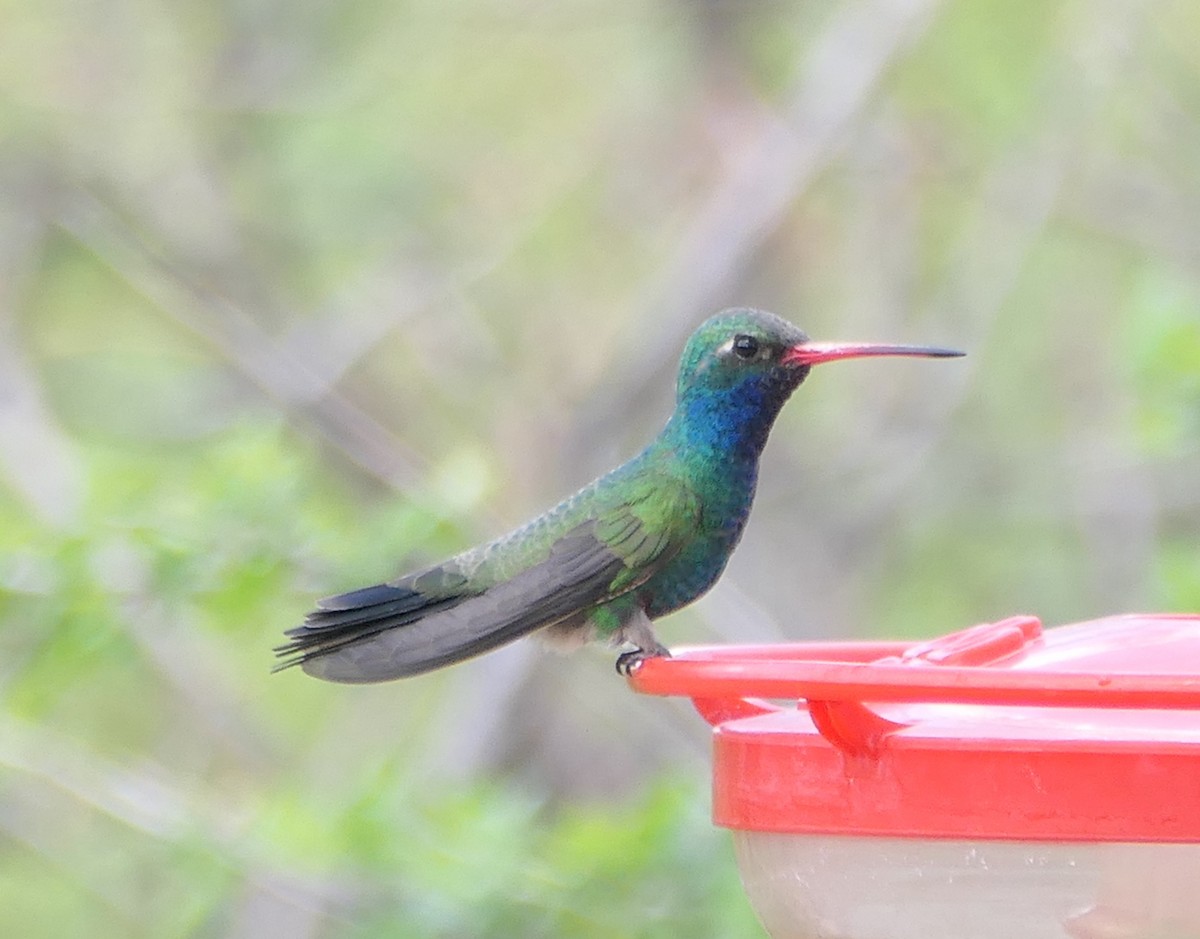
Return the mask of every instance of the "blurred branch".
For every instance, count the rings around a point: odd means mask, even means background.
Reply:
[[[160,256],[96,198],[82,192],[63,220],[64,227],[123,279],[173,319],[208,342],[290,416],[310,426],[355,463],[388,485],[402,489],[415,487],[421,477],[422,460],[366,412],[330,390],[319,365],[296,348],[288,348],[267,333],[235,303],[195,284],[169,260]]]
[[[44,402],[33,372],[21,357],[6,320],[0,318],[0,437],[5,443],[0,449],[0,464],[15,487],[42,521],[56,528],[67,528],[76,520],[84,495],[85,479],[71,443],[59,430]]]
[[[41,787],[13,785],[11,780],[6,780],[5,790],[0,799],[0,831],[12,842],[4,846],[6,856],[11,856],[12,847],[18,843],[38,856],[41,861],[99,903],[112,915],[118,918],[129,935],[136,935],[140,917],[137,905],[120,896],[96,869],[82,870],[59,831],[62,824],[61,806],[46,803],[45,792]]]
[[[615,360],[623,364],[580,419],[576,439],[592,443],[611,438],[606,429],[626,415],[657,383],[664,361],[672,361],[700,315],[716,311],[752,257],[781,222],[791,205],[835,155],[875,94],[886,71],[931,22],[939,0],[874,0],[838,6],[829,24],[809,48],[805,66],[778,119],[764,122],[752,139],[731,143],[727,171],[696,210],[674,253],[646,288],[641,314],[632,320],[636,345]]]
[[[550,179],[537,194],[524,202],[517,219],[502,230],[491,233],[484,252],[464,260],[434,279],[412,270],[405,279],[394,274],[400,262],[389,258],[385,271],[370,273],[336,296],[312,317],[295,321],[280,339],[281,345],[299,355],[319,355],[321,384],[314,383],[307,391],[310,400],[331,391],[344,374],[395,330],[435,310],[440,322],[450,308],[466,315],[472,306],[465,301],[471,288],[497,271],[593,171],[599,158],[594,155],[614,132],[606,128],[593,132],[579,149],[580,159],[560,161],[549,171]],[[476,318],[471,323],[474,339],[489,336],[488,324]]]
[[[0,714],[0,764],[51,784],[77,801],[145,835],[158,839],[178,840],[193,832],[204,832],[214,840],[232,842],[239,826],[231,816],[218,816],[195,805],[183,795],[183,790],[168,783],[158,776],[110,761],[57,734],[46,726],[26,723],[10,714]]]
[[[253,710],[247,707],[217,649],[212,646],[209,635],[181,618],[181,613],[149,593],[127,596],[121,606],[125,628],[140,647],[148,660],[178,697],[182,706],[196,718],[196,732],[203,726],[216,739],[236,753],[243,766],[252,769],[261,769],[273,759],[275,742],[263,728],[251,724]]]
[[[1073,166],[1086,151],[1100,115],[1138,33],[1137,14],[1145,9],[1129,0],[1110,0],[1102,4],[1080,4],[1066,21],[1062,43],[1049,49],[1040,85],[1045,91],[1041,113],[1029,121],[1029,131],[985,171],[980,193],[958,241],[950,252],[945,279],[923,315],[970,352],[981,351],[1056,209]],[[938,370],[931,379],[938,387],[904,404],[902,420],[893,412],[875,412],[854,423],[855,436],[836,458],[822,464],[830,479],[869,477],[874,483],[854,501],[862,519],[877,517],[926,462],[950,424],[949,419],[973,384],[982,357],[969,355],[957,368]],[[903,433],[887,434],[888,425],[903,427]]]
[[[6,202],[17,205],[21,211],[0,212],[0,440],[0,463],[16,489],[43,521],[57,528],[69,527],[76,518],[84,496],[85,478],[71,443],[58,427],[45,403],[35,374],[21,355],[14,316],[23,284],[38,265],[31,260],[37,255],[46,232],[41,209],[21,205],[40,194],[40,188],[21,181],[5,188]]]
[[[326,917],[328,902],[314,902],[315,898],[308,893],[307,888],[275,873],[264,871],[256,876],[241,898],[225,936],[229,939],[260,939],[265,936],[285,936],[289,939],[305,939],[326,934],[323,921]],[[344,907],[349,897],[340,897],[336,906]]]
[[[361,893],[359,886],[348,879],[322,878],[281,870],[256,858],[254,845],[247,843],[243,833],[248,817],[231,810],[215,795],[204,805],[185,794],[187,788],[161,774],[106,759],[44,725],[28,724],[9,714],[0,714],[0,766],[51,786],[86,807],[104,815],[141,834],[162,842],[189,843],[199,837],[204,842],[219,846],[224,861],[236,860],[253,892],[276,898],[304,912],[350,905]],[[40,851],[50,851],[40,838],[34,846]],[[57,863],[67,863],[59,856]]]

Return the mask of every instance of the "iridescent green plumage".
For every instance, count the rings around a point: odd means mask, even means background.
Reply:
[[[755,491],[759,457],[777,413],[816,361],[873,354],[952,355],[948,350],[904,347],[817,347],[796,327],[770,313],[740,308],[716,315],[700,326],[688,342],[681,361],[675,410],[664,429],[643,452],[514,532],[434,566],[383,584],[324,599],[278,651],[282,668],[299,663],[310,675],[337,682],[374,682],[416,674],[473,656],[539,629],[559,637],[602,637],[636,646],[617,660],[626,669],[643,656],[668,654],[652,633],[651,620],[681,607],[705,592],[720,576],[744,528]]]

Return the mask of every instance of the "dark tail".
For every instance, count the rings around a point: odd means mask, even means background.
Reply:
[[[378,682],[417,674],[481,654],[542,627],[569,622],[582,624],[593,604],[611,599],[611,582],[626,569],[623,559],[592,534],[593,522],[588,520],[554,542],[542,560],[508,578],[483,586],[482,578],[470,579],[455,564],[443,565],[406,578],[392,585],[379,585],[324,599],[302,625],[286,632],[289,641],[275,650],[283,660],[277,668],[300,665],[307,674],[330,681],[352,683]]]
[[[298,665],[309,673],[324,677],[313,665],[321,658],[361,644],[389,630],[409,625],[435,613],[449,609],[466,599],[464,595],[433,598],[406,587],[381,584],[318,600],[316,609],[308,614],[304,623],[285,632],[289,641],[275,648],[274,652],[282,660],[271,670],[275,672]],[[382,679],[346,677],[329,679],[348,681],[370,681]],[[414,667],[410,675],[427,669]]]

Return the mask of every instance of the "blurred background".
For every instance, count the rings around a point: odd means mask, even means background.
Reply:
[[[704,601],[659,625],[667,644],[868,636],[926,637],[1023,611],[1057,624],[1125,610],[1200,610],[1200,6],[1185,0],[659,0],[159,3],[128,0],[0,1],[0,934],[27,937],[717,937],[761,935],[739,887],[727,834],[708,824],[708,729],[684,702],[635,697],[613,673],[609,649],[559,656],[528,642],[445,672],[379,687],[341,687],[269,671],[272,647],[319,595],[375,582],[508,529],[638,450],[667,417],[679,349],[697,322],[726,305],[754,305],[780,312],[818,338],[939,343],[969,350],[966,360],[851,363],[818,369],[783,413],[765,457],[757,510],[725,579]]]

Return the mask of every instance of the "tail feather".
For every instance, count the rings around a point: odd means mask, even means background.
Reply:
[[[628,570],[622,557],[594,535],[595,521],[590,518],[551,543],[542,559],[505,578],[482,576],[468,577],[457,565],[447,564],[410,576],[391,585],[377,585],[323,600],[302,626],[287,631],[289,641],[275,650],[282,659],[276,670],[299,664],[307,674],[329,681],[356,683],[381,681],[418,674],[486,652],[537,629],[568,621],[583,623],[588,609],[613,597],[613,580]],[[627,590],[641,581],[636,578],[624,586]]]
[[[323,598],[317,601],[316,610],[309,614],[308,619],[313,619],[324,613],[360,609],[413,596],[419,596],[418,592],[410,588],[387,584],[379,584]]]
[[[410,624],[433,613],[452,608],[467,596],[430,597],[409,588],[381,584],[318,600],[317,608],[307,615],[304,623],[285,632],[290,641],[273,648],[281,661],[271,670],[275,672],[295,666],[370,638],[389,629]]]
[[[372,622],[389,617],[427,610],[430,605],[443,599],[435,600],[415,590],[387,585],[376,585],[318,601],[317,608],[307,615],[302,625],[286,631],[285,635],[295,637],[316,631],[323,633]]]

